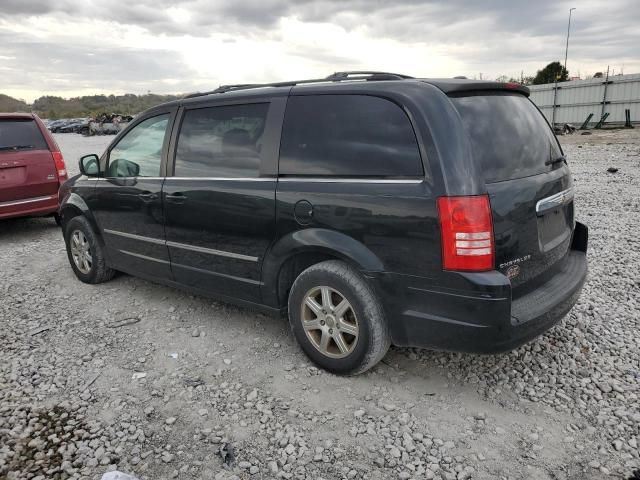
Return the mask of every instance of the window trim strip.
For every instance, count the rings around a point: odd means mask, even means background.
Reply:
[[[424,178],[404,179],[392,179],[382,178],[378,179],[370,178],[365,178],[325,177],[286,176],[288,177],[278,177],[278,182],[293,182],[326,183],[362,183],[385,184],[419,184],[424,182]]]
[[[139,178],[147,180],[158,180],[199,181],[235,181],[258,182],[298,182],[321,183],[361,183],[384,184],[419,184],[425,182],[424,178],[397,179],[385,178],[333,177],[307,177],[303,176],[269,177],[177,177],[170,176],[166,177],[118,177],[98,178],[95,180],[105,181],[128,178]]]
[[[277,177],[181,177],[175,176],[177,177],[166,177],[167,180],[199,181],[245,181],[268,182],[272,182],[277,180]]]

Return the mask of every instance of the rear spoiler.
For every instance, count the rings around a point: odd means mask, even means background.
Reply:
[[[9,113],[0,113],[0,120],[33,120],[35,116],[34,115],[33,113],[21,112],[13,112]]]
[[[505,91],[518,92],[528,97],[531,91],[525,86],[518,83],[510,82],[504,83],[500,82],[462,79],[419,79],[422,81],[430,84],[438,88],[448,95],[462,92],[495,91]]]

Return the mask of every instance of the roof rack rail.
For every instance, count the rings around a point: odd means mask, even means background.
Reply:
[[[410,79],[415,78],[407,75],[386,72],[370,71],[345,71],[343,72],[336,72],[324,78],[289,81],[259,84],[239,84],[223,85],[213,90],[209,91],[192,93],[185,96],[185,99],[232,91],[269,87],[290,87],[301,84],[305,84],[327,82],[337,82],[351,80],[360,80],[373,81]]]
[[[410,79],[415,78],[407,75],[387,72],[375,71],[344,71],[342,72],[336,72],[325,78],[328,80],[335,81],[364,79],[370,81],[393,80]]]

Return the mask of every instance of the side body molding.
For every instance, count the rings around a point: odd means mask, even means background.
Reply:
[[[361,271],[370,272],[379,272],[384,271],[384,266],[378,257],[364,245],[355,239],[337,231],[320,228],[308,228],[291,232],[279,238],[265,256],[262,268],[262,278],[263,284],[262,299],[264,304],[274,307],[278,307],[278,278],[281,269],[286,261],[301,253],[314,253],[330,255],[349,262]]]

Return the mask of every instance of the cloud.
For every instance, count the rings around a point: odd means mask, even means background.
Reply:
[[[11,90],[20,88],[29,89],[39,89],[45,92],[68,91],[76,89],[91,89],[107,91],[146,91],[149,84],[163,82],[174,88],[186,89],[190,86],[183,79],[193,72],[174,51],[156,50],[151,56],[149,50],[130,48],[109,48],[101,46],[99,42],[75,43],[69,42],[53,44],[49,41],[33,39],[22,35],[0,33],[0,42],[3,46],[1,50],[3,56],[2,87]]]
[[[533,73],[550,61],[563,59],[569,4],[550,0],[486,0],[451,0],[447,2],[426,0],[251,0],[236,2],[224,0],[55,0],[2,0],[0,11],[0,70],[4,76],[0,88],[19,89],[21,81],[30,88],[61,88],[66,84],[89,88],[140,91],[172,88],[176,92],[215,87],[217,83],[270,81],[324,75],[340,69],[365,68],[392,70],[424,76],[480,75],[490,78],[503,74]],[[582,0],[574,13],[568,67],[573,72],[592,73],[613,66],[640,71],[640,59],[637,54],[640,32],[635,22],[640,16],[640,3],[636,0]],[[19,75],[26,65],[42,77]]]

